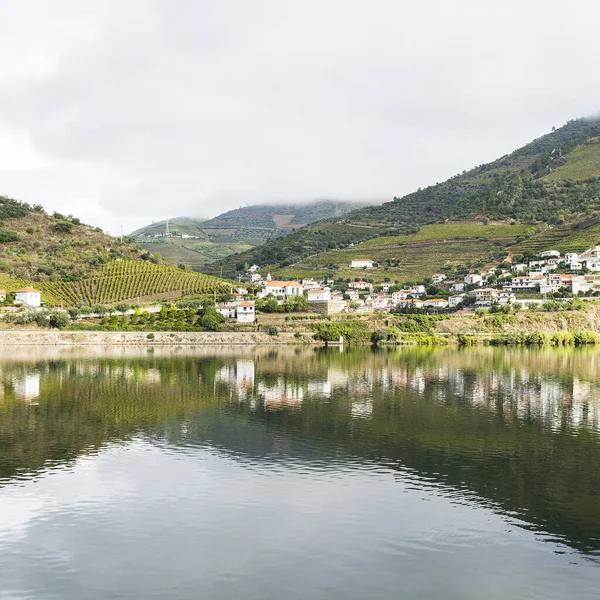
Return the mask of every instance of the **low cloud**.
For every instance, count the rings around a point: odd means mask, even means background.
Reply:
[[[18,159],[0,164],[0,192],[62,210],[77,207],[114,233],[176,214],[212,215],[251,202],[310,200],[318,197],[389,200],[510,151],[570,119],[597,112],[600,85],[596,45],[600,6],[592,0],[575,2],[567,12],[557,0],[508,1],[495,6],[474,0],[409,2],[313,0],[298,3],[263,0],[252,1],[107,1],[96,5],[66,0],[4,4],[0,9],[0,158],[19,147]]]

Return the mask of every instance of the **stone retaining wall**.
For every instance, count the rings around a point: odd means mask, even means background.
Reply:
[[[0,347],[13,347],[39,345],[132,345],[141,346],[188,345],[196,346],[211,345],[284,345],[301,343],[290,333],[281,333],[277,336],[271,336],[264,333],[230,332],[102,332],[84,331],[78,332],[47,330],[5,330],[0,332]],[[304,343],[311,340],[303,339]]]

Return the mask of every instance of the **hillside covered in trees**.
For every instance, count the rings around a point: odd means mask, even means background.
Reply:
[[[589,227],[600,221],[600,117],[573,120],[521,148],[494,161],[456,175],[445,182],[430,186],[389,202],[356,210],[341,218],[335,218],[310,225],[290,235],[271,240],[261,247],[220,260],[214,267],[231,276],[243,270],[244,265],[255,263],[281,275],[293,272],[298,276],[316,268],[335,271],[336,262],[330,254],[321,261],[320,254],[342,250],[361,255],[365,252],[360,244],[374,238],[416,235],[422,226],[449,222],[515,224],[531,225],[528,236],[534,236],[550,228],[569,232],[582,226]],[[432,260],[432,268],[439,269],[448,262]],[[421,251],[425,260],[429,251],[426,245]],[[389,255],[390,244],[383,242]],[[438,251],[443,240],[435,245]],[[403,240],[397,239],[398,248]]]

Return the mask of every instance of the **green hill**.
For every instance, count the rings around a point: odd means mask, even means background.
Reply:
[[[114,238],[93,227],[81,223],[77,218],[56,213],[48,215],[40,205],[32,205],[0,196],[0,288],[12,292],[26,286],[37,287],[42,293],[42,300],[49,304],[102,303],[110,304],[126,300],[153,300],[159,298],[179,298],[183,295],[204,294],[230,289],[230,285],[215,278],[163,264],[162,260],[141,247],[131,238]]]
[[[434,273],[445,266],[483,264],[493,256],[506,255],[510,251],[537,251],[554,247],[579,250],[597,242],[595,224],[600,222],[600,117],[575,120],[494,161],[456,175],[445,182],[430,186],[384,204],[355,210],[344,217],[312,224],[290,235],[271,240],[262,246],[217,262],[213,268],[232,276],[242,271],[245,265],[255,263],[274,274],[299,276],[326,272],[346,277],[345,267],[351,257],[365,256],[385,265],[377,273],[377,277],[404,280]],[[485,223],[502,228],[500,236],[482,232]],[[429,237],[434,224],[448,224],[449,228],[438,228],[433,238]],[[421,242],[413,237],[421,232]]]
[[[157,222],[137,230],[131,234],[143,248],[159,254],[178,264],[188,265],[197,270],[202,270],[213,262],[233,254],[245,251],[264,244],[269,240],[278,237],[314,222],[329,218],[342,216],[367,204],[325,200],[316,202],[299,204],[251,205],[232,210],[208,220],[204,220],[187,217],[179,217],[168,221],[171,237],[163,237],[166,231],[166,221]],[[194,236],[185,238],[180,235]]]

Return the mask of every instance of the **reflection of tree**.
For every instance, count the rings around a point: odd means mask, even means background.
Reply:
[[[198,356],[174,353],[163,357],[145,353],[135,357],[61,360],[0,365],[1,398],[0,407],[0,479],[9,480],[19,472],[41,470],[48,461],[69,461],[81,454],[94,451],[108,441],[125,440],[140,432],[172,444],[207,443],[252,461],[272,460],[323,461],[323,454],[336,457],[331,461],[374,461],[405,468],[449,488],[466,490],[504,510],[513,511],[528,522],[565,537],[567,542],[583,550],[600,550],[600,518],[595,507],[600,494],[598,400],[600,383],[592,366],[597,364],[597,354],[587,351],[533,351],[484,348],[471,350],[396,349],[390,352],[358,348],[346,352],[284,348],[240,352],[215,350]],[[39,375],[39,406],[30,406],[20,400],[14,384],[33,372]]]

